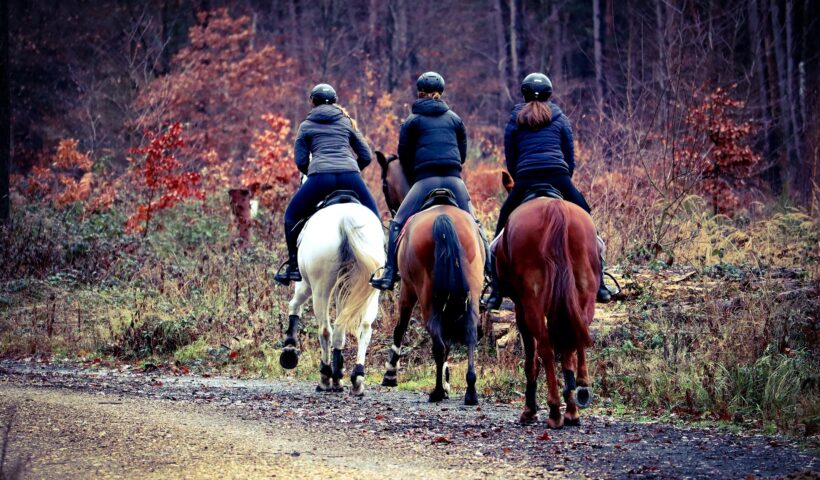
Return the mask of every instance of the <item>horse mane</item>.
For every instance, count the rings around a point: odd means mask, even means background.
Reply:
[[[576,287],[576,281],[570,256],[568,218],[567,208],[564,202],[559,200],[548,200],[543,202],[543,212],[540,217],[545,219],[541,248],[546,266],[546,285],[550,287],[546,290],[544,310],[547,317],[547,326],[552,343],[563,351],[570,351],[591,346],[592,342],[584,317]]]

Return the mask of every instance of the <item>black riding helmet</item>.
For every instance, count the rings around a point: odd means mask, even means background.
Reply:
[[[310,94],[310,99],[315,106],[323,104],[334,104],[337,100],[337,95],[335,90],[329,84],[321,83],[313,87]]]
[[[551,82],[547,76],[541,73],[531,73],[524,78],[521,87],[521,91],[524,97],[525,101],[547,101],[553,92],[553,88]]]
[[[422,74],[417,81],[417,89],[419,92],[430,93],[438,92],[439,93],[443,93],[445,85],[444,79],[440,74],[431,71]]]

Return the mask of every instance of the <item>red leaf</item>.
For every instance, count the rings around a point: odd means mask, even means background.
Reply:
[[[544,441],[548,441],[551,440],[551,437],[549,433],[545,431],[538,437],[538,440]]]
[[[432,444],[448,444],[452,442],[447,438],[447,437],[441,436],[433,437]]]
[[[232,359],[236,359],[238,356],[238,352],[236,351],[231,351],[229,355],[230,358]]]

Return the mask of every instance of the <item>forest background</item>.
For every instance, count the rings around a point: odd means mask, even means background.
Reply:
[[[594,369],[605,410],[660,415],[814,434],[820,425],[818,358],[818,194],[819,3],[809,0],[753,0],[745,2],[634,0],[339,1],[111,1],[3,2],[0,209],[3,265],[0,269],[0,346],[4,355],[43,359],[78,358],[96,364],[117,360],[186,373],[192,369],[223,368],[248,375],[283,375],[276,361],[288,292],[273,285],[272,276],[284,257],[281,212],[299,183],[292,157],[293,131],[309,110],[308,91],[316,82],[331,82],[373,149],[395,153],[400,121],[409,113],[418,74],[438,70],[448,81],[444,99],[465,119],[470,143],[465,179],[485,225],[491,229],[504,194],[500,182],[503,159],[502,132],[524,76],[533,70],[548,73],[555,87],[555,100],[574,123],[578,168],[573,180],[593,206],[595,222],[609,246],[608,259],[624,288],[617,301],[598,312]],[[481,374],[486,396],[517,402],[523,377],[511,324],[491,329]],[[260,203],[249,242],[239,242],[228,190],[250,189]],[[409,388],[429,386],[428,343],[416,323],[404,374]],[[392,295],[385,295],[370,364],[380,366],[394,318]],[[387,217],[375,163],[363,173]],[[315,376],[318,359],[308,357],[296,375]],[[305,335],[306,351],[315,351],[315,325]]]

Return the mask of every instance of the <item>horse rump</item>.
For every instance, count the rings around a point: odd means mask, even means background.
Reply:
[[[568,217],[564,203],[556,199],[545,202],[543,217],[546,223],[543,238],[542,251],[545,257],[547,294],[545,296],[544,310],[546,314],[548,331],[556,350],[569,352],[577,349],[590,347],[592,342],[580,303],[569,245],[569,232]]]
[[[455,224],[450,216],[442,214],[435,218],[432,228],[434,243],[434,257],[432,299],[433,315],[428,322],[430,329],[439,329],[444,338],[466,345],[474,345],[477,340],[476,326],[468,312],[470,305],[470,287],[465,273],[462,247]]]

